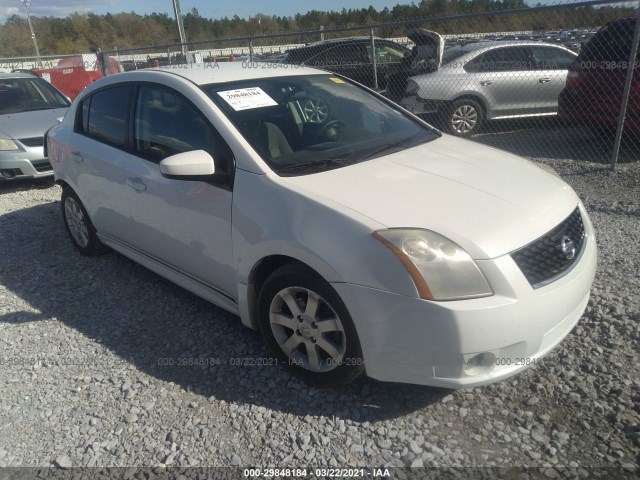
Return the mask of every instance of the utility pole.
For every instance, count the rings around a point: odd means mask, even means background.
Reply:
[[[21,0],[24,5],[27,17],[29,27],[31,32],[31,36],[33,40],[35,48],[37,60],[38,64],[41,65],[42,64],[39,50],[35,34],[30,17],[29,8],[28,8],[30,0]]]
[[[176,20],[178,25],[179,35],[181,46],[182,52],[185,56],[187,52],[186,41],[187,43],[180,7],[179,0],[173,0],[173,4]]]

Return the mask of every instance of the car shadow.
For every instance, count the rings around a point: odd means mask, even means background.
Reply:
[[[584,127],[566,125],[556,119],[547,119],[533,118],[526,119],[494,121],[486,124],[480,133],[471,137],[471,140],[501,149],[532,160],[547,159],[553,159],[562,160],[567,159],[606,164],[610,164],[612,158],[615,134],[595,133]],[[634,162],[640,160],[640,144],[633,135],[625,135],[622,139],[619,154],[618,162],[623,163]]]
[[[44,177],[32,179],[31,178],[10,180],[0,178],[0,195],[22,191],[26,191],[36,189],[46,189],[51,188],[54,184],[54,179],[53,175],[48,177]]]
[[[83,257],[72,247],[61,220],[59,202],[52,202],[0,215],[0,286],[32,308],[0,314],[0,323],[17,325],[55,319],[101,345],[139,370],[164,382],[171,382],[206,399],[248,404],[303,416],[310,415],[334,416],[357,421],[377,421],[401,416],[440,401],[450,390],[410,385],[384,383],[362,378],[351,384],[333,389],[312,387],[289,375],[283,366],[274,364],[259,334],[242,326],[239,319],[171,283],[116,253],[94,258]],[[105,378],[114,374],[106,363],[100,367]]]

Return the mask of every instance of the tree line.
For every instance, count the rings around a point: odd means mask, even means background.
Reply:
[[[634,14],[636,9],[620,5],[597,7],[569,7],[551,12],[539,11],[520,0],[421,0],[418,4],[413,3],[377,10],[373,7],[329,12],[316,10],[290,16],[277,16],[258,14],[245,19],[237,16],[214,19],[202,17],[195,7],[182,17],[188,42],[206,41],[235,37],[318,30],[321,26],[327,29],[420,19],[428,19],[419,25],[446,34],[485,33],[503,31],[570,29],[580,27],[597,27],[612,19]],[[31,17],[41,55],[50,55],[131,48],[179,43],[175,19],[164,13],[141,15],[132,12],[102,15],[74,13],[65,18],[49,17]],[[25,17],[12,15],[0,27],[0,57],[31,56],[35,54],[28,23]],[[523,8],[521,13],[508,15],[467,17],[453,20],[444,17]],[[405,27],[388,27],[376,30],[378,36],[401,36]],[[282,38],[261,41],[265,44],[282,42]],[[354,35],[353,31],[343,35]]]

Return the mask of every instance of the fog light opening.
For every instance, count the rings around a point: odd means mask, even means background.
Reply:
[[[16,173],[12,170],[0,170],[0,174],[3,178],[7,179],[11,179],[15,177],[16,177]]]
[[[483,353],[472,354],[465,357],[465,373],[468,375],[474,375],[485,374],[492,370],[495,366],[495,362],[496,356],[490,352],[481,352]]]

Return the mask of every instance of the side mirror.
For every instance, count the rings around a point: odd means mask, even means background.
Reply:
[[[159,165],[161,174],[165,177],[171,179],[195,181],[209,179],[215,172],[215,168],[214,161],[211,155],[203,150],[195,150],[172,155],[162,160]]]

